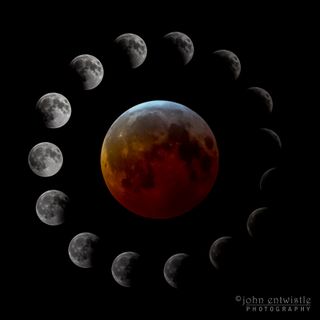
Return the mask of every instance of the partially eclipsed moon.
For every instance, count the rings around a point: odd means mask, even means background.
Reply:
[[[69,203],[69,198],[66,194],[61,191],[57,190],[48,190],[39,196],[36,205],[36,213],[40,220],[46,224],[53,226],[59,225],[64,223],[66,210]]]
[[[135,34],[130,33],[126,33],[119,36],[115,39],[115,43],[117,47],[118,51],[122,58],[124,63],[132,68],[136,68],[142,65],[145,60],[147,56],[147,47],[143,39],[139,36]]]
[[[184,253],[179,253],[170,257],[165,263],[163,271],[164,277],[168,284],[174,288],[178,288],[181,286],[184,279],[186,268],[185,268],[188,262],[188,259],[190,259],[190,256]]]
[[[41,97],[38,101],[36,105],[36,109],[40,114],[46,127],[51,128],[59,128],[65,125],[68,121],[71,115],[71,106],[67,98],[62,95],[58,93],[47,93]]]
[[[113,262],[111,269],[112,275],[115,281],[120,285],[126,287],[130,287],[136,283],[139,270],[136,270],[139,268],[138,264],[140,259],[140,255],[135,252],[123,252],[116,257]]]
[[[71,240],[68,249],[69,256],[72,262],[77,266],[83,268],[92,268],[97,264],[99,255],[100,238],[94,234],[89,232],[85,232],[77,235]]]
[[[76,73],[78,75],[81,82],[84,90],[91,90],[95,88],[100,84],[102,80],[104,75],[104,71],[102,63],[95,57],[91,55],[87,54],[83,54],[76,57],[70,63],[71,67]]]
[[[215,66],[221,73],[222,71],[221,75],[225,76],[227,78],[229,77],[235,80],[239,78],[241,71],[241,64],[239,59],[237,55],[229,50],[223,50],[225,49],[221,50],[218,50],[213,53],[213,57]]]
[[[179,63],[180,61],[184,65],[188,64],[191,60],[193,56],[194,52],[194,48],[192,40],[185,34],[180,32],[170,32],[164,36],[166,47],[166,48],[169,52],[168,53],[168,57],[169,59],[171,54],[173,59],[176,57],[175,61]]]

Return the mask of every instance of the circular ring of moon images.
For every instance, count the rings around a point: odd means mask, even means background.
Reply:
[[[138,104],[126,110],[115,120],[106,133],[100,151],[100,160],[101,172],[107,188],[118,203],[131,212],[141,217],[152,219],[168,219],[180,216],[193,209],[205,199],[216,182],[219,169],[219,150],[215,136],[204,119],[194,111],[182,104],[173,101],[161,100],[153,100]],[[50,129],[56,129],[66,125],[71,116],[71,104],[62,93],[50,92],[40,97],[36,104],[36,110],[45,126]],[[41,177],[52,177],[60,171],[63,163],[63,155],[59,147],[50,142],[42,142],[33,146],[28,155],[28,164],[34,174]],[[44,192],[38,197],[35,208],[38,217],[45,225],[58,226],[64,223],[68,215],[69,197],[63,191],[52,189]],[[69,242],[68,253],[71,261],[80,268],[93,268],[99,261],[101,240],[98,236],[90,232],[82,232],[74,236]],[[121,62],[131,69],[141,67],[147,56],[147,45],[141,37],[132,33],[123,33],[114,40],[114,45]],[[99,59],[89,54],[80,54],[69,63],[84,91],[92,90],[100,84],[104,76],[104,68]],[[141,255],[131,250],[116,255],[111,266],[111,274],[116,283],[123,287],[133,287],[138,280]],[[192,41],[186,34],[176,31],[165,34],[162,39],[170,57],[178,64],[187,65],[194,56],[194,46]],[[217,271],[233,263],[231,257],[236,248],[234,238],[230,236],[222,236],[214,241],[208,251],[208,259]],[[190,256],[186,253],[175,253],[168,258],[163,267],[163,277],[170,287],[179,288],[181,279],[180,270],[190,262]],[[241,64],[237,54],[224,49],[213,51],[212,60],[230,79],[237,80],[241,72]],[[262,112],[265,116],[273,111],[273,101],[269,92],[262,88],[252,86],[245,90],[248,105],[254,105],[252,112]],[[251,212],[247,219],[247,233],[252,238],[257,238],[270,219],[269,207],[260,207]],[[262,173],[258,188],[266,193],[270,189],[270,185],[279,175],[275,166]],[[260,133],[272,141],[278,150],[282,147],[280,137],[270,128],[260,128]]]

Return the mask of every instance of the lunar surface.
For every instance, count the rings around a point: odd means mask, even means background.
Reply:
[[[89,268],[93,267],[97,264],[98,260],[100,241],[99,237],[94,234],[88,232],[84,232],[77,235],[71,240],[68,249],[69,256],[72,262],[79,267],[84,268]]]
[[[91,90],[95,88],[100,84],[102,80],[104,75],[104,71],[102,63],[95,57],[91,55],[87,54],[83,54],[76,57],[70,63],[71,67],[76,73],[79,77],[84,90]]]
[[[59,128],[63,126],[67,123],[70,118],[71,114],[71,106],[67,98],[62,95],[58,93],[47,93],[40,98],[36,104],[36,108],[37,112],[42,116],[43,122],[47,128]]]
[[[132,68],[136,68],[142,65],[145,60],[147,56],[147,46],[142,38],[135,34],[129,33],[125,33],[116,38],[115,41],[117,52],[121,57],[123,63]]]
[[[228,236],[223,236],[225,237],[221,237],[214,241],[210,248],[209,253],[209,257],[212,264],[217,270],[223,270],[223,269],[231,267],[231,263],[233,258],[234,250],[234,242],[233,238]]]
[[[29,153],[28,157],[28,161],[30,169],[37,175],[43,177],[49,177],[54,175],[61,169],[63,162],[63,157],[62,153],[58,147],[52,143],[48,142],[43,142],[34,146]]]
[[[215,137],[208,125],[199,115],[190,109],[178,103],[167,101],[150,101],[138,105],[124,112],[112,125],[108,131],[103,142],[101,153],[101,167],[104,179],[111,193],[119,203],[132,212],[147,218],[172,218],[191,210],[205,198],[215,183],[218,171],[218,149]]]
[[[218,50],[213,53],[213,60],[214,65],[221,76],[225,76],[226,78],[230,77],[231,79],[236,80],[240,76],[241,68],[241,64],[239,59],[236,54],[228,50]]]
[[[168,284],[174,288],[179,288],[183,285],[183,281],[186,281],[185,277],[186,273],[185,275],[186,268],[190,258],[187,254],[183,253],[179,253],[170,257],[165,263],[163,271],[164,277]]]
[[[48,225],[55,226],[64,223],[65,219],[65,215],[69,202],[69,197],[64,193],[58,190],[49,190],[40,195],[36,203],[36,211],[37,215],[41,221]]]
[[[169,60],[171,55],[173,59],[177,62],[181,61],[183,65],[184,65],[188,64],[191,60],[193,56],[194,52],[194,48],[192,40],[185,34],[180,32],[173,32],[169,33],[164,36],[166,48],[165,49],[169,51],[167,52]]]
[[[130,287],[137,282],[137,278],[139,265],[140,255],[135,252],[123,252],[116,257],[113,262],[111,269],[112,275],[115,281],[120,285],[126,287]]]

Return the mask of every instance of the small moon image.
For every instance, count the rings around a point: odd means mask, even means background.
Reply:
[[[190,256],[184,253],[177,253],[170,257],[166,262],[164,266],[163,273],[165,279],[170,286],[177,289],[178,288],[182,287],[184,283],[187,279],[186,274],[187,268],[189,264],[190,260]]]
[[[274,228],[272,228],[272,224],[270,210],[268,207],[262,207],[254,210],[249,216],[247,220],[247,230],[249,234],[252,238],[258,239],[269,238],[271,233]]]
[[[218,270],[223,270],[232,266],[232,262],[234,258],[235,250],[235,246],[233,238],[229,236],[223,236],[214,241],[209,250],[209,258],[213,266]]]
[[[61,191],[57,190],[49,190],[40,195],[36,203],[36,213],[40,220],[46,224],[51,226],[55,226],[63,224],[65,220],[65,216],[67,208],[69,204],[69,198],[66,194]]]
[[[47,93],[41,97],[38,101],[36,105],[36,110],[40,115],[43,121],[44,125],[48,128],[59,128],[65,125],[69,121],[71,114],[71,106],[67,98],[61,94],[57,93]]]
[[[251,134],[247,136],[248,146],[248,154],[250,154],[249,161],[255,164],[256,168],[259,168],[259,170],[266,170],[271,167],[275,167],[278,166],[282,153],[282,143],[277,133],[272,130],[268,128],[257,128],[252,130]]]
[[[276,193],[280,193],[281,189],[281,179],[279,170],[276,166],[265,171],[262,175],[259,183],[260,191],[267,195],[276,195]]]
[[[97,263],[99,252],[100,243],[100,239],[97,235],[88,232],[84,232],[77,235],[71,240],[68,249],[69,256],[72,262],[77,266],[83,268],[90,268],[94,267]]]
[[[126,33],[119,36],[115,39],[115,44],[119,60],[120,61],[131,68],[136,68],[142,65],[145,60],[147,56],[147,47],[143,39],[139,36],[135,34],[130,33]]]
[[[76,57],[71,61],[70,65],[77,75],[79,79],[84,90],[91,90],[97,87],[101,82],[103,78],[104,74],[104,69],[102,63],[95,57],[91,55],[87,54],[83,54]]]
[[[137,281],[138,274],[139,272],[138,267],[139,269],[140,255],[135,252],[123,252],[116,257],[113,262],[111,269],[112,275],[115,281],[120,285],[124,287],[130,287],[134,285]]]
[[[228,50],[216,50],[213,54],[213,64],[215,69],[218,73],[219,77],[222,77],[228,79],[236,80],[239,78],[241,70],[241,64],[239,59],[236,54]]]
[[[266,145],[268,141],[272,146],[271,145],[269,146],[279,150],[283,147],[282,146],[281,139],[280,138],[276,132],[268,128],[260,128],[260,133],[262,134],[262,138],[265,140],[269,140],[264,142],[266,142]]]
[[[218,172],[218,162],[219,154],[215,137],[208,125],[198,114],[183,105],[174,102],[157,100],[139,104],[127,110],[110,127],[103,141],[101,152],[101,169],[106,184],[110,192],[118,202],[130,211],[146,218],[163,219],[176,217],[189,211],[204,200],[214,185]]]
[[[180,64],[186,65],[190,62],[194,54],[194,46],[192,41],[186,34],[179,32],[170,32],[164,36],[166,51],[167,49],[168,59],[172,58],[171,59],[174,61]]]
[[[30,151],[28,157],[28,161],[30,169],[37,175],[43,177],[50,177],[54,175],[61,169],[63,162],[63,157],[62,153],[58,147],[54,144],[49,142],[43,142],[34,146]]]
[[[258,87],[249,87],[246,92],[247,102],[251,107],[252,110],[254,107],[259,110],[260,112],[264,112],[266,114],[271,113],[273,109],[273,101],[271,95],[265,89]]]

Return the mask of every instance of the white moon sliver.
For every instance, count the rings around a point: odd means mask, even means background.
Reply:
[[[63,224],[65,220],[65,216],[69,202],[69,198],[66,194],[61,191],[57,190],[48,190],[40,195],[36,203],[36,213],[40,220],[46,224],[51,226],[55,226]]]
[[[34,146],[30,151],[28,156],[28,160],[29,166],[33,173],[39,176],[44,177],[50,177],[56,174],[61,169],[63,162],[63,156],[61,151],[55,144],[48,142],[43,142]]]
[[[36,109],[41,116],[45,126],[48,128],[59,128],[65,125],[69,121],[71,114],[71,107],[70,103],[66,97],[59,93],[51,92],[53,93],[48,93],[42,96],[38,101],[36,105]]]

